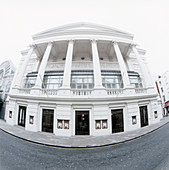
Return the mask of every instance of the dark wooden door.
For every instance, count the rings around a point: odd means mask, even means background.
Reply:
[[[113,110],[111,111],[112,119],[112,133],[123,132],[124,130],[123,114],[123,109],[116,109],[118,110]]]
[[[147,126],[148,124],[148,113],[147,106],[141,106],[140,109],[140,115],[141,127]]]
[[[44,132],[48,132],[53,133],[53,124],[54,110],[47,109],[43,109],[42,118],[42,131]]]
[[[75,135],[89,135],[89,111],[76,111],[76,116],[75,125],[76,123],[75,128]]]
[[[18,119],[18,125],[21,126],[25,127],[26,117],[26,107],[22,106],[19,106]]]

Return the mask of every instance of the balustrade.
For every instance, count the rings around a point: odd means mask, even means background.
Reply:
[[[42,89],[41,91],[42,95],[57,95],[57,90],[55,89]]]
[[[85,96],[92,95],[92,90],[88,89],[73,89],[72,91],[72,95],[75,96]]]
[[[147,89],[145,88],[139,88],[137,89],[136,87],[135,92],[136,94],[141,93],[147,93]]]
[[[20,88],[19,91],[20,94],[30,94],[31,88]]]
[[[125,94],[125,89],[105,89],[107,90],[107,94],[110,95],[116,96],[119,95]]]
[[[71,92],[72,96],[87,96],[92,95],[93,89],[71,89]],[[106,89],[107,93],[108,96],[112,96],[125,95],[125,89]],[[57,95],[57,93],[58,89],[41,89],[41,95]],[[23,89],[19,89],[19,94],[30,94],[31,88],[21,88]],[[135,89],[135,94],[143,94],[147,93],[147,89],[145,88],[137,88],[139,89]]]

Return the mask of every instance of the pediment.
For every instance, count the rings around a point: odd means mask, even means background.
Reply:
[[[33,40],[34,38],[36,39],[37,37],[41,37],[54,34],[71,33],[75,32],[75,33],[79,32],[83,33],[84,32],[93,32],[98,33],[96,32],[100,33],[101,32],[107,34],[105,33],[112,34],[116,34],[129,37],[133,37],[133,35],[131,34],[118,29],[102,25],[94,24],[90,23],[80,22],[81,23],[77,23],[65,25],[57,27],[41,32],[34,35],[33,36]]]

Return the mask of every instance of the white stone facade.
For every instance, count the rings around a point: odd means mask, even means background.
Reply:
[[[161,77],[160,75],[157,81],[156,80],[157,90],[161,99],[163,110],[163,112],[164,116],[168,116],[169,112],[169,71],[166,71]]]
[[[22,59],[16,74],[10,94],[9,105],[6,114],[8,124],[24,126],[26,130],[51,132],[59,136],[90,135],[96,136],[99,135],[107,135],[119,132],[134,130],[160,121],[162,115],[160,105],[157,100],[157,94],[150,75],[145,57],[145,50],[138,47],[133,41],[133,35],[113,28],[87,23],[78,23],[59,27],[42,32],[33,36],[33,43],[30,48],[22,52]]]

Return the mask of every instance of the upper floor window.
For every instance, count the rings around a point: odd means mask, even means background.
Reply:
[[[138,77],[130,77],[129,80],[130,78],[130,83],[132,87],[137,88],[142,88],[142,84],[140,78]]]
[[[63,76],[62,75],[58,75],[52,76],[54,75],[45,75],[43,81],[42,87],[48,89],[57,89],[61,87],[62,85],[63,80]]]
[[[163,92],[163,87],[161,87],[161,91]]]
[[[36,81],[36,77],[27,77],[25,85],[25,88],[33,88],[31,87],[35,86]]]
[[[94,87],[93,72],[94,71],[72,71],[71,80],[71,88],[82,89],[90,89]]]
[[[103,87],[108,88],[123,88],[123,83],[121,75],[122,74],[118,71],[103,71],[101,72],[102,76],[102,83]]]

